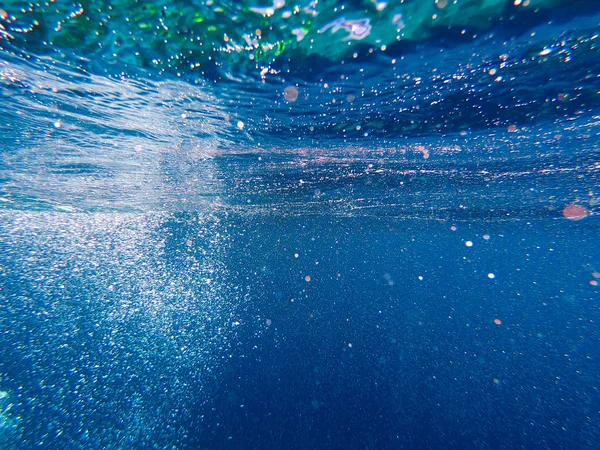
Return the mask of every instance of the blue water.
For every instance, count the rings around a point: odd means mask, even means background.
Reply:
[[[141,10],[123,0],[109,6],[53,4],[27,7],[11,0],[0,12],[0,449],[90,449],[335,448],[402,449],[595,449],[600,441],[600,220],[600,65],[597,50],[600,10],[596,2],[535,2],[532,7],[503,2],[498,12],[485,2],[438,6],[440,18],[461,26],[435,27],[416,14],[432,15],[416,3],[327,2],[292,16],[308,40],[297,40],[283,18],[290,5],[258,1],[252,8],[276,8],[272,23],[241,3],[145,5]],[[240,42],[250,29],[248,49],[224,51],[220,44],[205,54],[182,41],[202,31],[202,41]],[[365,17],[374,28],[363,39],[344,40],[350,31],[329,32],[326,23],[345,24]],[[402,13],[407,32],[394,43],[385,41],[391,8]],[[274,35],[281,43],[276,57],[250,40]],[[423,20],[422,31],[409,22]]]

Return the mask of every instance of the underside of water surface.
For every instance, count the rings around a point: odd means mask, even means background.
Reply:
[[[600,204],[600,2],[579,0],[299,0],[49,1],[40,3],[4,0],[0,10],[0,449],[383,448],[595,448],[600,439],[599,319],[600,247],[598,220]]]
[[[507,2],[503,1],[364,3],[324,2],[293,6],[278,2],[271,6],[219,3],[157,6],[117,3],[70,6],[8,4],[3,8],[1,48],[3,164],[0,169],[2,206],[9,209],[57,209],[103,211],[191,210],[202,207],[311,213],[374,214],[435,218],[482,216],[520,218],[556,216],[565,203],[579,200],[594,209],[598,145],[596,129],[600,82],[597,70],[597,26],[599,17],[592,2]],[[284,34],[296,25],[310,27],[304,38],[284,47],[275,59],[255,57],[270,32]],[[340,21],[356,21],[365,16],[370,32],[352,39]],[[226,44],[233,45],[252,31],[255,42],[227,51]],[[407,23],[401,32],[390,32],[395,15],[401,15]],[[156,65],[142,55],[157,48]],[[139,54],[131,60],[120,52]]]

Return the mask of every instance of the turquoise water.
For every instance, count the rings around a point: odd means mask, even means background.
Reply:
[[[164,4],[132,1],[31,4],[9,0],[0,10],[0,448],[161,448],[594,448],[600,437],[598,398],[600,243],[598,239],[600,80],[598,49],[600,4],[581,1],[496,0],[260,2],[181,1]]]

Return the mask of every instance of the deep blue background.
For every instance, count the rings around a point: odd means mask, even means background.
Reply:
[[[448,223],[381,220],[303,218],[271,221],[244,221],[231,227],[234,246],[228,254],[228,265],[235,268],[235,282],[249,291],[242,321],[246,323],[239,345],[232,350],[213,399],[193,412],[191,446],[243,448],[594,448],[600,435],[597,419],[599,401],[597,364],[600,356],[598,288],[589,284],[598,261],[597,219],[576,223],[561,220],[530,223],[462,223],[452,232]],[[473,247],[465,247],[466,240],[474,241]],[[256,328],[265,328],[257,337]]]
[[[598,360],[600,356],[598,287],[589,284],[600,265],[597,217],[574,222],[565,219],[453,222],[364,217],[238,215],[229,213],[208,220],[196,213],[167,215],[158,220],[128,218],[139,225],[110,225],[110,217],[48,215],[34,225],[35,214],[13,213],[2,230],[3,306],[2,386],[13,404],[7,417],[18,418],[19,439],[2,443],[8,448],[570,448],[594,448],[600,436]],[[144,239],[137,227],[148,221],[152,231]]]

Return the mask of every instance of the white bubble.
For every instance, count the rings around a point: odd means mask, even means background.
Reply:
[[[493,273],[488,273],[488,278],[493,279],[495,278],[495,274]]]
[[[473,242],[471,241],[466,241],[465,244],[467,247],[471,247],[473,246]]]

